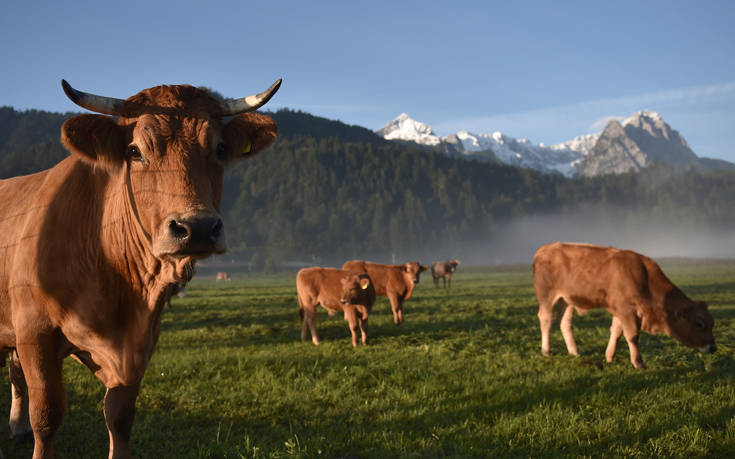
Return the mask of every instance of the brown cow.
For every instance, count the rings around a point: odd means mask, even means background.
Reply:
[[[440,277],[443,281],[444,288],[451,287],[451,281],[452,275],[461,261],[454,259],[452,260],[432,263],[431,268],[432,276],[435,287],[438,287]]]
[[[367,272],[375,286],[376,295],[385,296],[389,299],[394,318],[394,323],[398,325],[403,322],[403,316],[402,305],[404,300],[410,299],[415,285],[419,283],[420,273],[427,270],[427,266],[423,266],[416,262],[411,262],[400,265],[391,265],[379,264],[357,260],[352,260],[344,263],[342,269],[357,273]]]
[[[352,337],[352,345],[357,347],[357,330],[360,329],[362,345],[367,344],[368,317],[375,300],[375,291],[370,278],[366,273],[355,274],[347,271],[330,268],[311,267],[300,270],[297,275],[297,290],[299,305],[299,313],[302,325],[301,338],[304,342],[307,338],[307,327],[310,331],[313,343],[319,346],[319,340],[316,328],[316,305],[321,304],[331,316],[338,311],[343,311],[345,319],[348,323]]]
[[[225,281],[231,281],[231,276],[226,272],[217,272],[216,277],[216,281],[224,280]]]
[[[80,106],[102,114],[81,114],[64,122],[60,139],[71,155],[49,170],[0,181],[0,327],[0,348],[3,356],[11,355],[10,371],[13,389],[10,422],[14,438],[33,432],[35,458],[53,456],[53,439],[65,413],[66,397],[62,381],[62,362],[70,354],[88,367],[105,386],[104,413],[109,434],[109,457],[130,457],[129,441],[140,383],[158,338],[164,304],[172,292],[170,285],[190,280],[196,260],[226,250],[224,230],[219,211],[225,167],[237,159],[252,156],[270,145],[276,137],[276,125],[269,117],[251,112],[268,101],[280,85],[280,79],[267,91],[247,98],[218,100],[206,90],[188,86],[160,86],[145,90],[126,100],[103,97],[77,91],[62,80],[66,95]]]
[[[572,331],[572,318],[574,309],[581,315],[594,308],[604,308],[613,315],[606,355],[607,362],[612,362],[619,337],[623,334],[628,342],[631,362],[635,368],[644,368],[638,346],[639,330],[652,334],[662,332],[685,345],[706,353],[716,351],[712,332],[714,320],[705,303],[692,301],[668,279],[657,264],[649,258],[632,251],[584,244],[557,243],[543,246],[536,252],[533,265],[534,285],[539,304],[539,316],[542,340],[541,349],[543,355],[550,355],[549,337],[554,307],[558,302],[561,308],[558,313],[561,322],[560,326],[569,354],[579,355]]]

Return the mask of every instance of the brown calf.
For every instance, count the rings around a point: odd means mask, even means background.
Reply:
[[[317,305],[321,304],[330,315],[343,310],[345,319],[348,323],[352,337],[352,345],[357,347],[357,330],[360,329],[362,344],[367,344],[368,317],[375,300],[375,290],[369,276],[365,273],[356,274],[351,272],[330,268],[311,267],[300,270],[297,275],[297,290],[302,327],[301,336],[302,341],[307,339],[307,327],[310,331],[313,343],[319,346],[319,340],[316,328],[316,313]]]
[[[578,349],[572,333],[572,317],[575,310],[581,315],[594,308],[605,308],[613,317],[606,354],[606,362],[611,362],[615,354],[618,339],[623,334],[628,342],[631,362],[635,368],[644,368],[638,346],[639,330],[653,334],[661,332],[676,339],[683,344],[706,353],[717,350],[712,333],[714,320],[705,303],[692,301],[667,278],[656,263],[649,258],[631,251],[585,244],[557,243],[542,246],[535,254],[533,266],[534,285],[539,304],[539,316],[542,340],[541,349],[543,355],[550,355],[549,337],[554,306],[559,303],[560,326],[569,354],[578,355]]]
[[[416,262],[411,262],[400,265],[389,265],[379,264],[357,260],[352,260],[344,263],[342,268],[355,273],[367,272],[375,286],[376,295],[385,296],[389,299],[394,318],[394,323],[398,325],[403,322],[403,316],[402,305],[404,300],[409,300],[415,287],[419,282],[420,273],[427,270],[427,266],[423,266]]]

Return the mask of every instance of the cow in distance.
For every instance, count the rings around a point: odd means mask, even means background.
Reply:
[[[454,259],[452,260],[432,263],[431,268],[432,276],[435,287],[439,287],[439,279],[441,278],[443,282],[443,287],[450,288],[452,275],[461,261]]]

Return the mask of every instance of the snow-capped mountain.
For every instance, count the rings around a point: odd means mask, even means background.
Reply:
[[[562,144],[547,146],[543,144],[534,144],[526,139],[518,139],[505,135],[498,131],[488,134],[476,134],[463,130],[445,137],[439,137],[433,131],[430,125],[412,119],[405,112],[376,132],[386,139],[412,142],[429,147],[444,146],[443,150],[457,153],[464,156],[497,161],[507,164],[549,172],[559,172],[570,177],[576,173],[575,164],[590,151],[596,140],[596,135],[581,136]]]
[[[691,165],[708,168],[730,168],[735,166],[725,162],[717,162],[697,157],[680,134],[665,123],[659,113],[643,110],[632,115],[621,122],[612,120],[601,133],[583,135],[557,145],[534,144],[526,139],[517,139],[496,131],[490,134],[477,134],[463,130],[445,137],[436,136],[429,124],[416,121],[404,113],[377,132],[386,139],[407,141],[433,148],[439,147],[441,151],[479,159],[498,161],[506,164],[535,169],[544,172],[559,172],[567,176],[590,176],[639,170],[656,161],[665,162],[675,167],[685,167]]]
[[[422,145],[431,146],[435,146],[439,145],[441,141],[439,137],[433,133],[431,126],[427,124],[413,120],[405,112],[398,116],[398,117],[376,132],[381,136],[388,140],[400,140],[414,142]]]

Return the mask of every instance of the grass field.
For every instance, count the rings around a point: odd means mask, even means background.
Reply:
[[[370,319],[370,346],[352,349],[345,321],[320,309],[318,323],[322,346],[300,342],[294,273],[269,276],[234,276],[233,282],[215,283],[210,276],[193,280],[184,299],[175,298],[165,314],[159,343],[143,382],[133,434],[133,454],[145,458],[226,457],[571,457],[734,456],[735,445],[735,261],[664,260],[661,265],[670,278],[692,298],[708,301],[714,316],[718,353],[703,355],[664,336],[642,335],[641,351],[648,370],[633,370],[622,338],[614,364],[603,364],[611,317],[603,310],[575,318],[575,333],[582,357],[568,357],[558,326],[552,335],[553,357],[542,357],[530,266],[458,269],[451,291],[435,288],[426,274],[404,308],[405,324],[394,326],[387,301],[379,297]],[[108,444],[102,409],[104,389],[87,369],[69,358],[64,369],[69,408],[56,440],[57,458],[106,457]],[[31,444],[15,445],[5,432],[0,443],[6,458],[31,457]],[[0,379],[0,412],[8,413],[10,391],[7,376]]]

